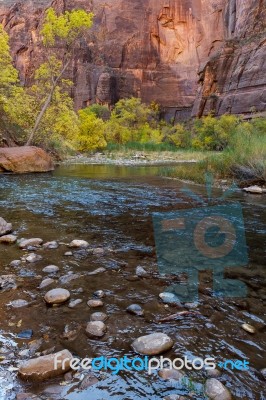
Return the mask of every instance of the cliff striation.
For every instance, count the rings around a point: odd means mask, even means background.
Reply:
[[[265,0],[53,0],[26,0],[22,1],[2,0],[0,4],[0,20],[10,34],[12,52],[23,83],[29,82],[35,67],[42,61],[43,53],[39,39],[39,32],[45,9],[51,5],[59,11],[74,8],[82,8],[95,13],[95,23],[87,41],[82,43],[74,63],[66,73],[74,81],[73,95],[77,109],[96,102],[103,104],[114,104],[120,97],[139,96],[146,102],[155,101],[162,105],[168,117],[183,118],[205,114],[212,110],[219,114],[226,112],[242,113],[263,112],[266,108],[266,69]]]

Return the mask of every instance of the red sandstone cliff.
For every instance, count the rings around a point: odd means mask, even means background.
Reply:
[[[168,116],[187,117],[191,115],[201,115],[214,108],[217,114],[225,112],[248,113],[252,110],[264,111],[266,107],[266,91],[265,0],[74,0],[25,0],[20,2],[12,0],[3,0],[0,4],[0,19],[11,36],[11,46],[15,62],[20,71],[22,83],[29,81],[33,70],[43,57],[38,32],[45,8],[52,4],[59,12],[71,8],[84,8],[95,13],[95,22],[88,41],[84,42],[73,65],[69,69],[68,74],[75,82],[73,94],[77,108],[96,102],[112,104],[122,97],[131,96],[140,96],[145,102],[156,101],[166,109]]]

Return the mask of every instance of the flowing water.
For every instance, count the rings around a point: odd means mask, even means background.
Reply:
[[[200,299],[196,312],[181,316],[172,321],[159,323],[158,320],[184,309],[173,305],[164,306],[158,295],[171,283],[173,277],[161,277],[158,271],[152,220],[152,212],[176,210],[195,206],[192,199],[181,190],[186,187],[206,199],[206,190],[203,186],[185,184],[179,181],[161,177],[161,167],[133,167],[89,165],[63,165],[50,174],[20,175],[0,174],[0,215],[13,225],[19,237],[40,237],[45,241],[57,240],[62,243],[58,249],[50,250],[39,249],[37,253],[43,255],[43,260],[33,264],[23,263],[22,267],[16,269],[9,267],[9,263],[25,254],[17,245],[0,246],[0,275],[15,273],[18,277],[19,286],[17,290],[0,293],[0,306],[1,312],[0,341],[6,354],[6,360],[0,363],[0,398],[13,399],[15,391],[36,393],[43,398],[58,398],[51,390],[51,382],[35,384],[20,381],[14,372],[10,372],[10,366],[16,367],[21,358],[18,353],[27,348],[29,341],[16,338],[17,333],[24,329],[33,329],[33,340],[43,338],[42,351],[53,347],[57,350],[66,348],[79,357],[97,357],[103,355],[109,357],[136,356],[130,345],[136,337],[155,332],[164,332],[174,339],[173,349],[164,355],[169,358],[184,357],[213,357],[218,361],[229,359],[244,359],[250,361],[249,371],[224,371],[220,379],[231,391],[235,399],[266,399],[265,382],[259,370],[266,367],[265,352],[266,332],[264,319],[266,295],[265,284],[265,233],[266,209],[263,196],[244,194],[237,190],[232,199],[242,202],[249,255],[249,266],[228,272],[229,276],[241,279],[248,287],[248,296],[243,299],[219,299],[212,297],[212,278],[210,273],[201,274]],[[191,383],[179,385],[161,380],[155,373],[150,376],[145,372],[127,372],[116,375],[100,373],[100,382],[84,391],[78,391],[75,384],[65,385],[63,398],[71,400],[104,399],[116,400],[145,399],[158,400],[171,393],[188,394],[194,399],[204,399],[200,386],[206,378],[203,372],[187,372]],[[72,299],[81,298],[83,302],[71,310],[67,305],[48,309],[43,300],[43,296],[48,289],[41,290],[37,288],[45,274],[41,270],[49,264],[59,265],[60,271],[54,278],[70,273],[80,274],[80,277],[63,286],[71,291]],[[98,288],[107,292],[102,310],[109,315],[107,334],[100,340],[90,340],[85,333],[85,327],[92,312],[85,303]],[[73,257],[66,257],[67,243],[74,239],[83,239],[89,242],[91,248],[104,248],[104,255],[89,254],[81,251],[75,252]],[[128,314],[125,310],[131,303],[139,303],[144,309],[146,315],[142,318]],[[31,304],[26,308],[12,309],[7,304],[16,299],[25,299]],[[135,275],[136,266],[143,266],[150,274],[147,278],[140,278]],[[252,335],[240,328],[243,323],[248,323],[256,327],[256,333]],[[64,334],[66,325],[77,333],[72,337]],[[101,266],[107,271],[96,275],[87,275]],[[214,196],[219,197],[223,192],[216,188]],[[53,380],[53,384],[60,382],[61,378]]]

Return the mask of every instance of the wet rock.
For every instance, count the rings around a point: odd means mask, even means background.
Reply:
[[[266,380],[266,368],[264,368],[260,370],[261,373],[264,379]]]
[[[94,249],[93,250],[93,255],[101,256],[104,255],[104,249],[102,248],[96,248]]]
[[[55,281],[55,280],[51,278],[47,278],[45,279],[40,283],[39,288],[40,289],[42,289],[54,283]]]
[[[87,275],[96,275],[104,272],[107,270],[103,267],[101,267],[91,272],[87,273]]]
[[[187,398],[181,395],[176,394],[173,394],[169,395],[163,398],[163,400],[186,400]]]
[[[1,237],[0,238],[0,243],[7,244],[12,244],[16,242],[17,240],[17,236],[10,234],[9,235],[5,235]]]
[[[252,186],[244,188],[243,187],[243,191],[244,191],[248,193],[257,194],[261,194],[263,193],[263,189],[260,187],[256,185]]]
[[[137,339],[132,343],[132,348],[138,353],[146,355],[157,355],[162,353],[172,348],[173,344],[173,342],[171,338],[165,334],[163,333],[154,333],[149,335],[140,337]]]
[[[94,292],[93,295],[98,298],[104,298],[106,295],[104,291],[102,290],[98,290]]]
[[[84,390],[98,383],[100,381],[91,373],[89,373],[82,381],[79,387],[80,390]]]
[[[92,299],[88,301],[87,304],[89,307],[94,308],[101,307],[105,304],[101,301],[103,300],[101,300]]]
[[[31,329],[27,329],[29,330],[24,330],[18,333],[17,337],[20,339],[31,339],[33,335],[33,330]]]
[[[43,343],[43,339],[38,339],[36,340],[32,340],[28,345],[30,356],[33,356],[41,347]]]
[[[11,232],[12,232],[12,225],[11,223],[7,223],[1,216],[0,219],[0,236],[3,236]]]
[[[50,241],[52,242],[47,242],[43,244],[43,248],[46,249],[56,249],[60,246],[59,245],[57,241]]]
[[[45,172],[50,171],[54,169],[52,159],[43,149],[33,146],[19,146],[21,147],[16,147],[0,148],[0,167],[6,171],[17,173],[36,172]]]
[[[206,370],[206,375],[210,378],[217,378],[221,376],[222,374],[223,373],[219,370],[215,368],[216,369],[210,369]]]
[[[142,307],[140,305],[136,304],[131,304],[133,305],[128,306],[126,310],[128,313],[139,316],[143,316],[144,315],[144,311]]]
[[[14,260],[10,263],[10,267],[19,267],[22,263],[22,261],[20,260]]]
[[[248,324],[243,324],[241,327],[247,332],[253,334],[257,331],[256,330],[252,325]]]
[[[140,266],[139,265],[136,269],[136,275],[139,277],[145,277],[149,276],[148,272],[142,267]]]
[[[20,393],[16,395],[16,400],[39,400],[39,398],[35,397],[37,396],[30,393],[26,393],[26,392],[24,393]]]
[[[172,369],[163,369],[159,371],[158,375],[164,380],[168,380],[172,379],[177,381],[181,380],[184,376],[184,373],[178,370]]]
[[[73,253],[70,251],[66,252],[63,254],[68,257],[71,256],[73,256]]]
[[[0,278],[0,291],[2,292],[16,289],[17,288],[16,279],[15,275],[1,275]]]
[[[105,324],[101,321],[92,321],[87,324],[86,331],[87,335],[92,338],[99,337],[103,337],[106,332],[107,329]]]
[[[29,380],[42,380],[55,377],[65,373],[70,370],[70,362],[73,357],[69,351],[65,349],[57,353],[39,357],[34,359],[29,360],[20,365],[18,373],[21,378]]]
[[[205,384],[205,392],[207,396],[211,399],[216,400],[229,400],[233,399],[228,389],[218,380],[214,378],[210,378],[209,380],[208,378]]]
[[[108,315],[102,312],[95,312],[97,313],[93,313],[90,318],[90,321],[99,321],[104,322],[108,319]]]
[[[55,289],[48,291],[44,297],[44,300],[49,304],[61,304],[66,302],[70,297],[70,293],[68,290],[60,288]]]
[[[38,255],[34,253],[30,254],[30,255],[26,257],[26,261],[30,263],[34,263],[39,261],[42,260],[42,256],[40,255]]]
[[[87,241],[83,240],[73,240],[69,245],[69,247],[76,248],[85,248],[89,247],[89,243]]]
[[[33,238],[29,239],[22,239],[19,243],[19,248],[23,249],[31,246],[38,247],[43,243],[43,240],[39,238]]]
[[[57,273],[59,271],[59,267],[54,265],[48,265],[50,266],[46,266],[42,271],[45,273],[49,273],[47,274],[53,273]]]
[[[162,300],[164,303],[168,304],[172,304],[181,305],[179,298],[173,293],[167,292],[163,292],[159,294],[159,296]]]
[[[67,284],[76,279],[80,278],[81,275],[77,274],[69,274],[65,275],[59,278],[59,283],[62,284]]]
[[[75,308],[78,304],[82,303],[83,300],[81,299],[75,299],[77,300],[72,300],[68,305],[69,308]]]
[[[29,305],[29,302],[25,300],[21,299],[16,300],[12,301],[7,305],[12,307],[15,308],[20,308],[25,307]]]
[[[73,341],[77,339],[81,330],[81,325],[74,322],[72,323],[68,324],[65,326],[64,331],[61,337],[63,339],[69,341]]]

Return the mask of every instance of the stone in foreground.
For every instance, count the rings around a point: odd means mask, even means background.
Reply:
[[[45,172],[54,170],[53,162],[51,158],[45,151],[40,148],[32,146],[25,146],[21,147],[0,148],[0,169],[1,170],[17,173],[40,172]]]
[[[29,360],[24,363],[20,365],[18,373],[21,378],[29,380],[43,380],[55,377],[65,373],[70,370],[70,362],[73,357],[69,351],[65,349],[65,350],[50,355],[44,356]]]
[[[104,336],[104,333],[105,335],[107,329],[105,324],[101,321],[92,321],[87,324],[86,331],[87,335],[92,338],[98,338]]]
[[[149,335],[140,337],[133,342],[132,344],[132,348],[138,353],[145,355],[157,355],[162,353],[172,348],[173,347],[173,343],[172,339],[165,334],[163,333],[154,333]]]
[[[256,185],[252,186],[244,188],[243,187],[243,191],[244,191],[248,193],[255,194],[261,194],[263,193],[263,189],[260,187]]]
[[[218,380],[214,378],[210,378],[212,379],[207,379],[205,386],[205,392],[207,396],[211,399],[216,400],[229,400],[233,399],[228,389]]]
[[[11,232],[12,230],[12,225],[11,223],[7,223],[1,216],[0,219],[0,236],[3,236]]]
[[[168,380],[172,379],[178,381],[180,380],[184,377],[184,373],[178,370],[173,369],[169,369],[165,368],[165,369],[160,370],[158,374],[159,374],[160,378],[164,380]]]
[[[44,298],[46,302],[47,303],[51,305],[56,304],[61,304],[66,302],[70,297],[70,293],[68,290],[60,288],[56,288],[58,289],[49,290],[51,291],[47,292]]]
[[[45,269],[44,267],[42,271],[45,273],[51,274],[49,273],[55,273],[59,271],[59,267],[54,265],[49,265],[45,267]]]

